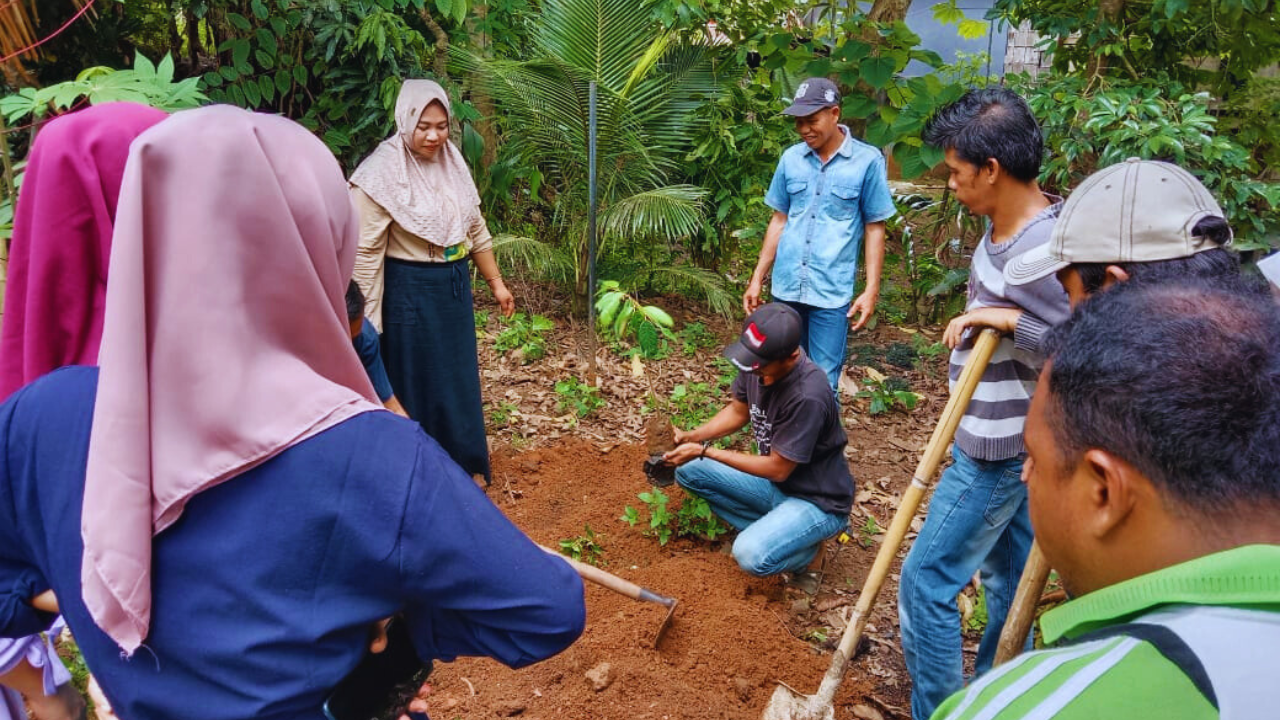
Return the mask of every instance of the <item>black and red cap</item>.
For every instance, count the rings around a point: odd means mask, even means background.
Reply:
[[[801,339],[802,321],[797,311],[787,305],[775,302],[763,305],[746,318],[740,339],[726,348],[723,355],[741,370],[749,372],[769,363],[788,358],[798,347]]]

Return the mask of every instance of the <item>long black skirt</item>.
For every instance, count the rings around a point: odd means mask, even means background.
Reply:
[[[489,481],[490,467],[482,405],[469,260],[465,259],[447,263],[421,263],[386,258],[382,312],[383,327],[382,344],[383,359],[395,394],[411,417],[469,474],[481,474]]]

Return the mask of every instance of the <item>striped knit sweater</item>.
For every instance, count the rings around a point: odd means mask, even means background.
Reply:
[[[1060,198],[1049,196],[1055,203],[1030,220],[1017,235],[1000,244],[992,243],[990,224],[976,251],[971,264],[966,310],[988,307],[1017,307],[1024,311],[1012,336],[1002,338],[977,388],[955,435],[955,445],[971,458],[990,461],[1004,460],[1023,454],[1023,428],[1040,367],[1043,362],[1042,339],[1047,329],[1069,317],[1068,296],[1053,275],[1022,286],[1007,286],[1003,278],[1004,264],[1022,253],[1048,242],[1061,205]],[[973,342],[982,328],[970,328],[961,344],[951,353],[949,375],[953,386],[970,354]]]

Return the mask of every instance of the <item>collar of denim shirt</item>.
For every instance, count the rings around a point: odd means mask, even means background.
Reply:
[[[825,162],[830,162],[837,154],[849,159],[853,154],[853,149],[852,134],[848,126],[841,124],[837,126],[843,134],[843,141],[835,153]],[[805,154],[815,156],[821,163],[821,159],[817,152],[806,144],[805,149]]]

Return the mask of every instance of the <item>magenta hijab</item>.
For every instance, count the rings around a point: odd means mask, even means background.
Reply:
[[[132,145],[125,171],[112,246],[97,395],[88,455],[82,526],[85,549],[82,570],[83,598],[95,622],[130,655],[147,637],[150,622],[152,537],[176,522],[193,496],[267,461],[292,446],[359,413],[381,408],[350,340],[344,298],[358,243],[358,218],[339,165],[325,145],[298,124],[286,119],[222,105],[180,112],[141,135]]]
[[[3,328],[0,332],[0,402],[26,383],[62,366],[96,364],[101,336],[111,235],[129,145],[134,138],[166,117],[165,112],[143,105],[121,102],[95,106],[51,120],[40,132],[30,153],[16,209],[4,302]]]

